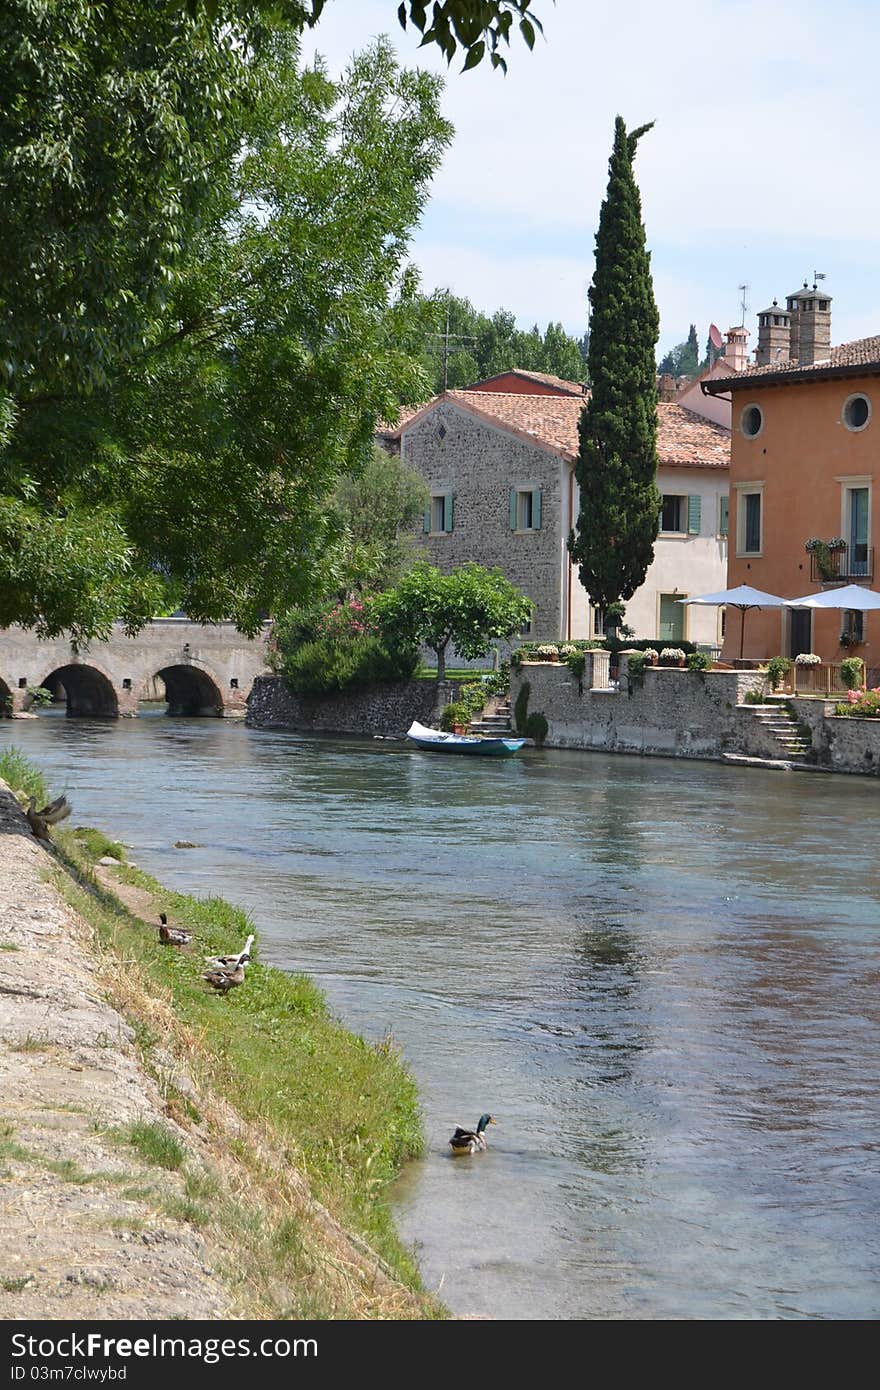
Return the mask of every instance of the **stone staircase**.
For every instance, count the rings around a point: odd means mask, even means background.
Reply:
[[[484,708],[479,718],[473,719],[470,723],[469,730],[471,734],[487,737],[503,737],[509,735],[512,731],[512,717],[511,706],[509,698],[492,697]]]
[[[765,736],[760,742],[776,746],[779,750],[777,756],[792,762],[806,762],[811,759],[813,751],[811,737],[804,735],[803,728],[784,706],[780,704],[759,705],[749,707],[752,716]]]

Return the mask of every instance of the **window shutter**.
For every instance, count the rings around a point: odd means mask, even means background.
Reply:
[[[509,526],[511,531],[517,530],[517,507],[518,495],[516,489],[511,488],[509,494]]]
[[[698,495],[688,495],[688,533],[692,535],[698,535],[700,532],[701,520],[701,497]]]
[[[729,534],[729,496],[722,496],[720,499],[720,516],[719,531],[720,535],[725,536]]]
[[[536,530],[541,529],[542,519],[542,492],[540,487],[532,490],[532,529]]]
[[[430,534],[431,530],[432,510],[430,506],[426,508],[424,515],[423,528],[425,533]]]
[[[453,531],[453,519],[454,497],[453,493],[446,493],[444,500],[444,532],[449,533]]]

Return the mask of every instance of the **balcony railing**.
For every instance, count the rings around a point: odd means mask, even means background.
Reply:
[[[811,582],[818,583],[842,581],[873,580],[873,548],[863,543],[834,550],[811,551]]]

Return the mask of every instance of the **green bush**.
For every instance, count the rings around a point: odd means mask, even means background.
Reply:
[[[763,705],[766,701],[766,696],[764,692],[753,690],[747,690],[744,696],[744,703],[750,705]]]
[[[441,729],[448,732],[453,730],[455,725],[467,725],[471,717],[471,711],[467,703],[460,700],[446,705],[441,713],[440,724]]]
[[[628,657],[627,668],[629,681],[632,686],[642,686],[644,683],[644,675],[646,666],[650,664],[648,656],[645,653],[637,652]]]
[[[377,636],[369,634],[346,638],[317,638],[302,645],[285,657],[282,667],[283,674],[290,688],[296,693],[309,696],[317,696],[356,689],[373,684],[404,680],[412,677],[418,662],[418,652],[414,649],[389,651]]]
[[[770,660],[767,666],[768,677],[770,681],[771,689],[775,691],[779,686],[785,676],[792,666],[792,661],[788,658],[781,656],[776,656]]]
[[[534,740],[536,744],[542,744],[548,733],[548,722],[543,713],[533,712],[526,717],[524,731],[525,736]]]
[[[687,669],[691,671],[704,672],[711,669],[713,663],[711,657],[704,653],[694,652],[687,656],[686,663]]]
[[[529,681],[523,681],[514,703],[514,724],[518,733],[524,734],[528,715],[528,707],[531,689]]]
[[[840,665],[840,672],[841,680],[847,690],[853,690],[860,689],[864,683],[865,673],[864,661],[857,657],[850,657],[843,660]]]
[[[579,682],[582,682],[584,676],[586,663],[586,653],[581,650],[577,650],[567,655],[566,660],[569,669]]]
[[[459,700],[467,709],[469,718],[483,709],[489,697],[486,686],[481,680],[463,685],[459,693]]]

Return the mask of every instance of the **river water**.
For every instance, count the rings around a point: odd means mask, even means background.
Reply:
[[[13,741],[43,766],[54,792],[68,790],[78,821],[123,838],[134,861],[176,889],[231,898],[253,913],[263,960],[315,975],[343,1020],[372,1039],[392,1029],[418,1078],[425,1111],[427,1157],[409,1166],[394,1195],[400,1230],[416,1246],[425,1280],[457,1312],[506,1318],[871,1317],[880,1313],[880,991],[880,787],[870,779],[782,774],[660,759],[534,751],[510,761],[444,759],[391,742],[313,739],[210,720],[73,721],[51,714],[0,728],[0,746]],[[472,1160],[452,1160],[446,1143],[455,1123],[473,1125],[484,1109],[497,1115],[489,1153]],[[175,851],[178,838],[201,847]]]

